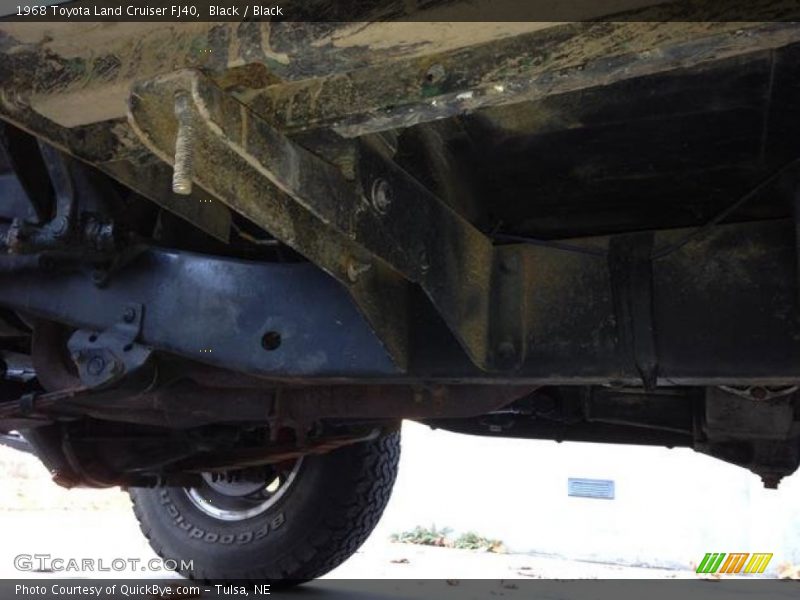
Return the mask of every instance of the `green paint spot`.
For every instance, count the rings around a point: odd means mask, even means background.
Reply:
[[[268,68],[271,72],[281,72],[286,71],[287,65],[269,56],[265,56],[265,57],[262,61]]]
[[[66,61],[64,65],[65,70],[73,77],[79,77],[85,75],[87,70],[86,65],[84,60],[80,58],[73,58]]]
[[[200,36],[192,39],[189,49],[189,53],[195,57],[200,56],[207,53],[205,51],[210,48],[208,40],[206,36]]]
[[[423,98],[435,97],[441,95],[443,92],[440,86],[432,85],[428,85],[426,84],[422,86],[421,94]]]

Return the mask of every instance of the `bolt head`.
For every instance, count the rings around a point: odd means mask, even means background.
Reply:
[[[382,214],[386,212],[392,203],[392,192],[391,187],[387,181],[383,179],[376,179],[373,183],[371,193],[371,198],[372,204],[376,211]]]
[[[126,307],[123,313],[123,318],[124,322],[129,323],[133,323],[136,318],[136,310],[131,307]]]
[[[102,357],[98,356],[92,357],[87,365],[87,372],[93,376],[97,376],[101,374],[104,370],[106,366],[106,361]]]

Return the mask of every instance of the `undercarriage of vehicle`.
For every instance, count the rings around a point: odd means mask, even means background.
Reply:
[[[376,23],[356,31],[352,23],[117,24],[113,27],[0,25],[0,350],[0,426],[10,444],[22,433],[62,486],[187,487],[200,507],[217,494],[229,499],[209,509],[225,516],[230,506],[259,511],[272,496],[253,498],[252,482],[289,481],[298,461],[390,435],[404,418],[474,435],[687,447],[750,469],[773,488],[800,463],[800,28],[791,23],[604,22],[567,24],[512,23],[459,37],[439,35],[443,23],[415,23],[424,42],[409,44],[398,24]]]

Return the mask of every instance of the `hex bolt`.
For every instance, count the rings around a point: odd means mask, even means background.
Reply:
[[[191,99],[189,92],[180,91],[175,94],[174,112],[178,123],[178,127],[175,148],[172,189],[175,194],[190,195],[192,191],[193,163],[193,150],[195,133],[194,126],[194,116],[190,109]]]
[[[383,179],[376,179],[373,183],[371,191],[371,198],[372,204],[376,211],[383,214],[387,211],[391,204],[392,200],[392,192],[389,183]]]
[[[101,374],[104,370],[106,366],[106,362],[102,357],[98,356],[93,356],[90,360],[86,367],[89,374],[93,376],[97,376]]]
[[[124,322],[129,323],[133,323],[136,318],[136,310],[131,307],[125,307],[123,314],[123,318]]]

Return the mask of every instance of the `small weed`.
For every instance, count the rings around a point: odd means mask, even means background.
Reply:
[[[467,532],[458,537],[453,543],[453,547],[461,549],[476,550],[480,550],[495,553],[504,553],[505,551],[502,541],[485,537],[473,532]]]
[[[495,553],[505,553],[505,548],[502,541],[485,537],[473,532],[469,532],[462,534],[456,538],[450,537],[451,529],[447,528],[437,529],[434,524],[429,528],[418,526],[412,530],[392,534],[390,538],[392,542],[405,543],[432,546],[483,551]]]
[[[418,526],[412,530],[399,533],[395,533],[391,535],[390,539],[394,542],[433,546],[438,546],[442,547],[450,545],[447,536],[450,534],[451,530],[447,528],[437,530],[436,526],[434,524],[429,528]]]

